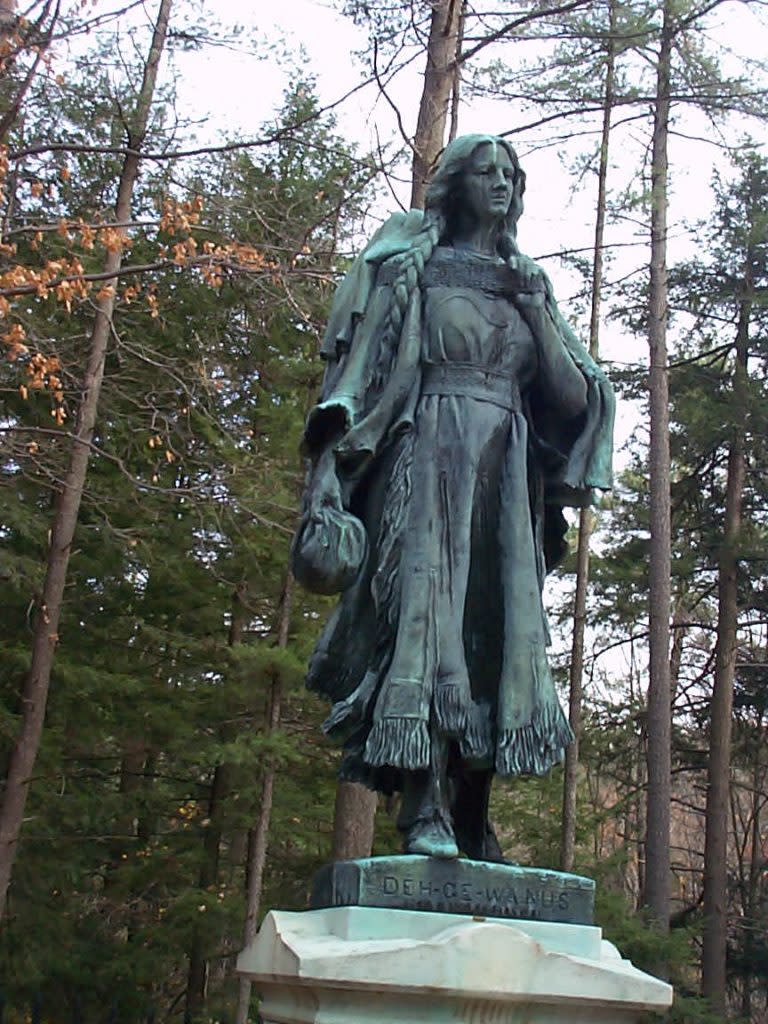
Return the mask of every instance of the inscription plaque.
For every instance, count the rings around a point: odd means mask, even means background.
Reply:
[[[314,877],[310,904],[312,909],[352,905],[436,912],[590,925],[593,921],[595,882],[585,877],[548,870],[467,860],[451,860],[412,855],[342,861],[324,866]]]

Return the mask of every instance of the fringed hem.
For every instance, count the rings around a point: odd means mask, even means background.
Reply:
[[[496,771],[501,775],[511,776],[528,775],[542,776],[563,759],[565,748],[573,741],[573,734],[559,704],[547,704],[537,709],[529,723],[523,727],[503,731],[498,736],[496,758]]]
[[[467,709],[472,705],[468,684],[463,686],[458,683],[444,683],[438,679],[433,698],[433,710],[438,723],[446,735],[456,738],[464,736],[468,729],[470,722],[470,716]]]
[[[382,719],[374,724],[367,738],[363,757],[365,762],[372,767],[391,766],[406,770],[422,770],[430,768],[430,736],[427,722],[421,719],[392,717]]]
[[[475,708],[475,714],[470,717],[466,730],[460,738],[459,746],[461,757],[472,760],[492,760],[494,747],[490,719],[487,713],[483,714],[483,708]]]
[[[473,759],[483,759],[493,755],[494,746],[490,719],[489,708],[475,703],[469,693],[469,685],[463,686],[459,683],[446,684],[439,680],[436,689],[433,702],[433,710],[438,724],[446,735],[458,740],[462,757]]]

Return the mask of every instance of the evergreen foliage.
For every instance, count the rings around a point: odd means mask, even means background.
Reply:
[[[356,247],[372,195],[373,162],[345,141],[319,106],[312,78],[299,70],[263,147],[220,149],[194,160],[145,160],[135,198],[92,454],[70,567],[43,742],[34,773],[0,946],[0,1004],[14,1024],[33,1010],[45,1024],[227,1020],[237,995],[231,967],[242,940],[248,837],[259,815],[264,770],[279,768],[261,907],[303,908],[312,874],[330,852],[337,753],[318,734],[325,710],[303,688],[304,666],[331,603],[295,591],[285,647],[279,641],[290,542],[301,483],[299,437],[322,374],[316,355],[334,285]],[[670,269],[673,562],[673,898],[670,936],[660,937],[639,909],[644,882],[648,548],[647,452],[642,421],[613,497],[604,502],[593,564],[584,730],[580,754],[575,870],[598,881],[598,924],[640,968],[667,961],[678,995],[674,1019],[710,1024],[723,1019],[699,998],[704,815],[729,445],[741,430],[747,463],[738,547],[738,639],[730,780],[727,947],[729,1017],[759,1021],[768,1008],[768,877],[765,848],[768,781],[767,551],[768,166],[756,147],[747,147],[714,181],[712,217],[695,234],[694,256]],[[45,48],[50,25],[42,20],[0,54],[2,169],[0,428],[0,761],[5,767],[24,711],[20,698],[54,513],[80,400],[89,332],[106,252],[115,242],[110,220],[138,75],[116,76],[109,45],[91,48],[60,81],[54,64],[26,81],[33,45]],[[501,90],[528,121],[585,115],[612,42],[618,61],[619,139],[644,116],[658,24],[658,6],[621,3],[617,36],[607,38],[607,4],[523,23],[503,38],[543,46],[548,65],[504,58],[473,77],[473,91]],[[561,772],[496,788],[492,809],[504,850],[513,861],[558,867]],[[730,110],[762,115],[765,94],[747,75],[722,75],[692,25],[696,7],[678,3],[672,103],[700,106],[711,120]],[[347,3],[392,60],[428,6]],[[647,327],[648,294],[629,274],[609,288],[614,324],[641,335]],[[741,422],[735,395],[737,327],[745,299],[750,301],[746,419]],[[614,219],[647,216],[648,190],[638,176],[612,196]],[[175,145],[171,91],[153,108],[151,148],[156,155]],[[628,403],[646,409],[644,372],[627,367],[614,372]],[[379,810],[375,853],[398,847],[391,807]],[[284,692],[280,727],[268,729],[268,702],[276,680]],[[514,8],[503,3],[485,29],[512,24]],[[594,167],[594,151],[581,153],[574,179]],[[20,95],[24,118],[2,120]]]
[[[209,1014],[232,1001],[231,963],[242,933],[245,837],[257,814],[261,768],[269,760],[280,769],[265,895],[266,905],[303,906],[312,871],[329,855],[335,758],[317,735],[322,709],[303,690],[304,667],[325,603],[297,594],[287,649],[276,646],[276,629],[302,472],[297,447],[307,408],[319,384],[318,335],[346,247],[368,200],[372,168],[339,138],[329,117],[320,117],[312,81],[298,79],[272,129],[276,142],[254,154],[224,151],[189,165],[161,163],[142,176],[127,263],[138,270],[122,278],[92,458],[70,569],[49,707],[0,947],[0,987],[9,1007],[39,1006],[46,1020],[146,1019],[181,1006],[193,947],[209,962]],[[82,286],[65,303],[55,290],[15,303],[10,316],[24,328],[24,347],[0,368],[4,406],[0,461],[4,513],[0,549],[4,621],[0,670],[2,754],[6,758],[20,712],[17,695],[29,658],[29,603],[44,573],[49,525],[70,423],[76,415],[89,310],[88,290]],[[111,203],[117,163],[109,152],[69,152],[65,161],[46,152],[21,164],[11,219],[16,261],[34,269],[77,256],[85,275],[99,270],[105,208]],[[48,146],[51,92],[57,107],[56,138],[94,148],[119,144],[118,118],[131,96],[116,94],[113,82],[81,72],[66,89],[42,79],[29,95],[22,144]],[[271,736],[263,731],[266,694],[278,674],[287,697],[282,726]],[[31,377],[38,351],[56,368],[61,388]],[[165,129],[158,110],[155,147]]]

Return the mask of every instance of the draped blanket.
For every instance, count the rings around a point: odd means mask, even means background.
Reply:
[[[369,552],[358,578],[343,594],[311,658],[307,685],[334,702],[325,730],[345,741],[342,775],[387,792],[400,787],[403,771],[429,768],[431,739],[437,729],[454,741],[463,758],[506,775],[541,774],[559,760],[571,736],[556,695],[546,658],[547,628],[540,595],[546,571],[563,556],[565,526],[562,505],[587,505],[593,488],[609,488],[613,409],[611,387],[559,314],[548,282],[546,301],[563,347],[587,383],[587,408],[578,418],[564,419],[534,378],[522,393],[500,402],[498,379],[485,396],[480,387],[446,385],[425,363],[424,293],[431,285],[511,296],[512,286],[504,264],[469,271],[447,253],[427,263],[422,288],[413,292],[397,346],[383,363],[381,342],[398,261],[422,225],[422,213],[413,211],[387,221],[352,267],[337,292],[322,350],[328,364],[321,399],[308,418],[304,448],[316,468],[332,443],[345,507],[366,525]]]

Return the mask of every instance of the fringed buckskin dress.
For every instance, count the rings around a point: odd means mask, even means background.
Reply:
[[[510,298],[507,267],[500,261],[440,248],[425,271],[421,392],[415,409],[409,504],[401,553],[399,616],[392,661],[382,679],[363,756],[368,765],[418,769],[430,766],[430,734],[437,729],[458,743],[461,757],[505,774],[542,774],[560,759],[571,734],[559,705],[546,660],[547,631],[541,597],[544,570],[541,540],[534,527],[541,514],[539,488],[530,489],[528,426],[521,402],[538,370],[533,335]]]
[[[473,770],[509,775],[542,774],[559,760],[572,735],[557,698],[546,656],[548,634],[541,593],[546,571],[562,554],[563,504],[585,504],[592,487],[608,487],[612,398],[604,376],[558,318],[567,365],[587,382],[587,408],[576,418],[564,418],[556,395],[542,386],[536,341],[515,304],[512,274],[502,259],[438,246],[411,301],[398,348],[386,363],[377,344],[401,256],[416,225],[400,220],[364,253],[337,296],[325,345],[329,366],[321,401],[307,421],[307,451],[317,454],[330,416],[342,417],[345,432],[335,451],[348,509],[367,525],[369,556],[356,582],[343,595],[313,655],[307,685],[335,701],[325,728],[346,740],[341,775],[387,792],[402,788],[404,772],[435,770],[436,749],[450,749]]]

